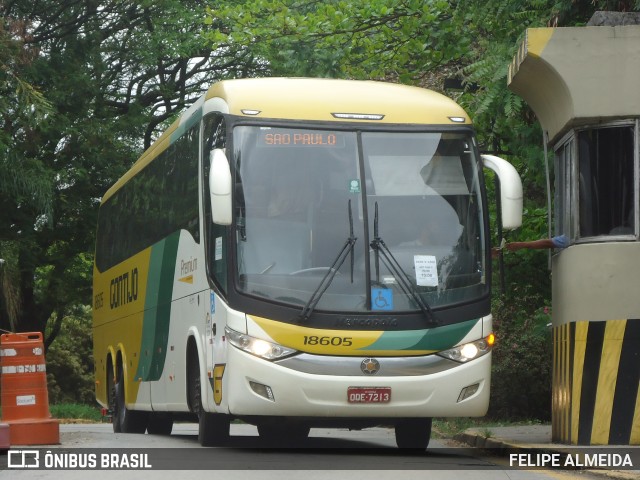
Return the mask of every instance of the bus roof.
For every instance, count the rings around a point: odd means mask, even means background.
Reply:
[[[471,120],[464,110],[453,100],[439,93],[423,88],[373,81],[300,78],[252,78],[220,81],[211,86],[206,93],[177,119],[143,154],[127,173],[116,182],[104,195],[103,202],[186,131],[192,125],[202,117],[208,103],[214,103],[219,111],[249,118],[261,118],[316,121],[421,125],[470,125]]]
[[[213,85],[206,94],[206,99],[219,98],[225,101],[229,107],[229,113],[243,116],[247,110],[259,111],[257,118],[268,118],[302,120],[331,121],[341,120],[354,121],[371,121],[371,118],[345,119],[337,119],[333,114],[340,113],[384,115],[379,122],[401,124],[451,124],[450,116],[465,118],[464,123],[470,123],[469,118],[461,107],[448,97],[427,89],[383,82],[328,79],[294,78],[259,78],[222,81]]]

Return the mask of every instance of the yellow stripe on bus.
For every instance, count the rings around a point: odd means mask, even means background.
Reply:
[[[380,331],[362,331],[318,329],[278,322],[255,316],[249,317],[271,338],[276,342],[287,347],[306,352],[329,355],[351,355],[378,354],[373,352],[364,353],[360,350],[374,343],[384,333]],[[385,350],[384,354],[389,355]]]

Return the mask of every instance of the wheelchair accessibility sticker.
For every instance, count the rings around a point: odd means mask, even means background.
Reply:
[[[371,305],[372,310],[393,310],[393,291],[390,289],[376,288],[372,288],[372,307]]]

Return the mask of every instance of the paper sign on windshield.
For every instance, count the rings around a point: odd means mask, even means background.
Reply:
[[[418,286],[438,287],[437,261],[435,256],[431,255],[414,255],[414,262],[416,277],[416,282]]]

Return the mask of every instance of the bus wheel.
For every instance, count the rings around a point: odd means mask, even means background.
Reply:
[[[149,434],[160,435],[170,435],[172,431],[174,421],[173,416],[169,413],[157,413],[153,412],[149,416],[147,427],[147,431]]]
[[[205,412],[202,403],[202,394],[199,364],[197,354],[192,353],[192,357],[189,363],[189,398],[192,411],[196,413],[198,417],[198,441],[203,446],[218,446],[223,445],[229,440],[230,428],[230,419],[228,415]]]
[[[144,433],[146,429],[147,425],[148,416],[147,412],[135,411],[129,410],[125,405],[125,391],[123,375],[121,371],[115,386],[115,405],[112,419],[114,432],[131,433]]]
[[[406,449],[425,450],[428,446],[430,440],[432,425],[432,418],[418,418],[416,419],[403,419],[398,421],[395,426],[395,436],[397,446],[402,449]]]
[[[108,408],[111,415],[113,429],[114,433],[121,433],[120,427],[120,423],[116,419],[116,388],[114,379],[115,377],[112,368],[109,368],[107,379]]]
[[[230,425],[230,420],[227,415],[215,413],[210,413],[202,411],[199,415],[199,424],[198,437],[199,443],[203,446],[220,446],[224,445],[229,441]]]

